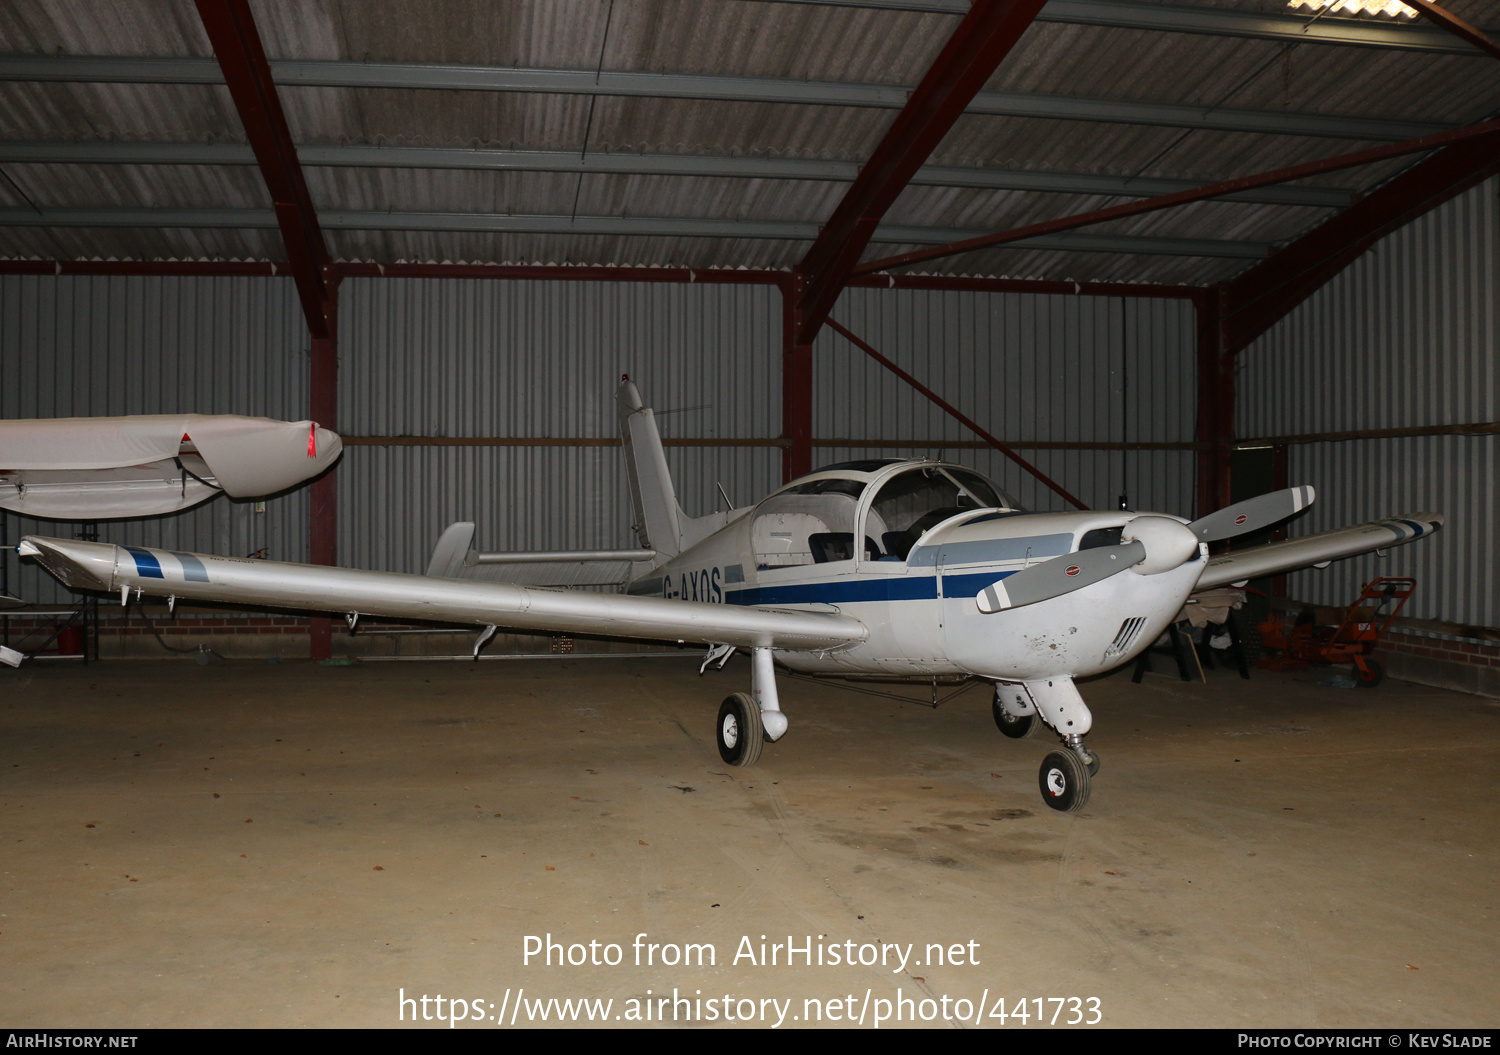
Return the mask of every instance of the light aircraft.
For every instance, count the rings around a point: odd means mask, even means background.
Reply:
[[[1046,755],[1038,776],[1043,799],[1053,809],[1072,812],[1086,804],[1098,758],[1085,741],[1093,720],[1073,681],[1126,663],[1155,641],[1195,591],[1404,543],[1439,529],[1442,515],[1424,512],[1210,558],[1207,543],[1264,528],[1304,508],[1315,497],[1310,487],[1296,487],[1239,503],[1198,520],[1129,511],[1034,513],[1021,510],[997,485],[963,466],[934,461],[870,460],[830,466],[783,486],[757,505],[690,519],[678,503],[652,412],[627,377],[616,394],[641,550],[486,555],[473,549],[474,524],[453,524],[440,539],[426,576],[286,564],[28,536],[19,548],[71,587],[129,593],[339,612],[484,626],[476,651],[499,626],[708,644],[704,668],[743,648],[751,654],[751,692],[731,694],[719,708],[715,732],[720,755],[729,764],[748,766],[789,728],[778,698],[773,662],[810,674],[971,675],[995,682],[992,716],[1008,738],[1030,737],[1044,723],[1060,737],[1063,747]],[[537,587],[558,582],[625,584],[621,595]]]
[[[184,414],[58,419],[16,419],[0,421],[0,507],[31,517],[82,520],[163,515],[191,507],[224,492],[236,498],[260,497],[282,491],[321,473],[337,459],[343,447],[340,437],[310,421],[292,422],[245,416]]]

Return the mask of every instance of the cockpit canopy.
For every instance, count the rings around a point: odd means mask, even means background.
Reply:
[[[980,509],[1018,510],[1016,503],[997,486],[971,470],[945,463],[874,460],[833,465],[794,482],[762,502],[753,515],[752,540],[759,569],[845,561],[860,556],[869,561],[903,561],[923,532],[957,514]],[[863,538],[863,553],[856,553],[856,539]]]
[[[886,555],[904,560],[912,546],[928,529],[957,514],[979,509],[1016,509],[1012,500],[997,487],[973,471],[951,466],[930,465],[913,467],[886,480],[877,491],[866,521],[867,534],[879,530],[878,538]]]

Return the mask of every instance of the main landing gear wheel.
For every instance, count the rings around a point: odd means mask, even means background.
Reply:
[[[1072,812],[1082,809],[1087,803],[1090,792],[1090,773],[1080,758],[1071,749],[1049,753],[1042,763],[1039,773],[1039,785],[1043,799],[1050,808],[1062,812]]]
[[[728,764],[742,767],[754,764],[760,756],[765,737],[759,706],[748,693],[737,693],[724,699],[718,712],[717,733],[718,748],[722,759]]]
[[[1021,716],[1013,715],[1006,711],[997,700],[992,702],[992,711],[995,724],[1001,733],[1009,739],[1024,739],[1033,737],[1041,723],[1035,713]]]
[[[1382,665],[1375,660],[1368,659],[1364,661],[1366,669],[1362,669],[1357,663],[1354,668],[1354,674],[1357,686],[1363,688],[1373,688],[1379,685],[1383,680],[1385,673]]]

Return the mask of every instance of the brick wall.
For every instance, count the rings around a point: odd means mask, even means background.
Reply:
[[[1375,655],[1385,666],[1389,676],[1408,681],[1500,698],[1500,642],[1419,631],[1392,628],[1383,637]]]

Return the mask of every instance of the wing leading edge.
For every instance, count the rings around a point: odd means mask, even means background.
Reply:
[[[127,590],[181,599],[254,604],[290,609],[361,614],[417,620],[595,634],[680,642],[696,642],[805,651],[835,650],[866,639],[869,630],[860,621],[833,613],[778,610],[577,591],[544,589],[405,574],[284,563],[38,537],[23,538],[18,553],[33,557],[69,587],[112,592]]]
[[[1405,543],[1432,534],[1445,523],[1442,513],[1425,512],[1406,516],[1402,516],[1256,547],[1215,557],[1209,560],[1195,590],[1199,591],[1265,576],[1290,571]]]

